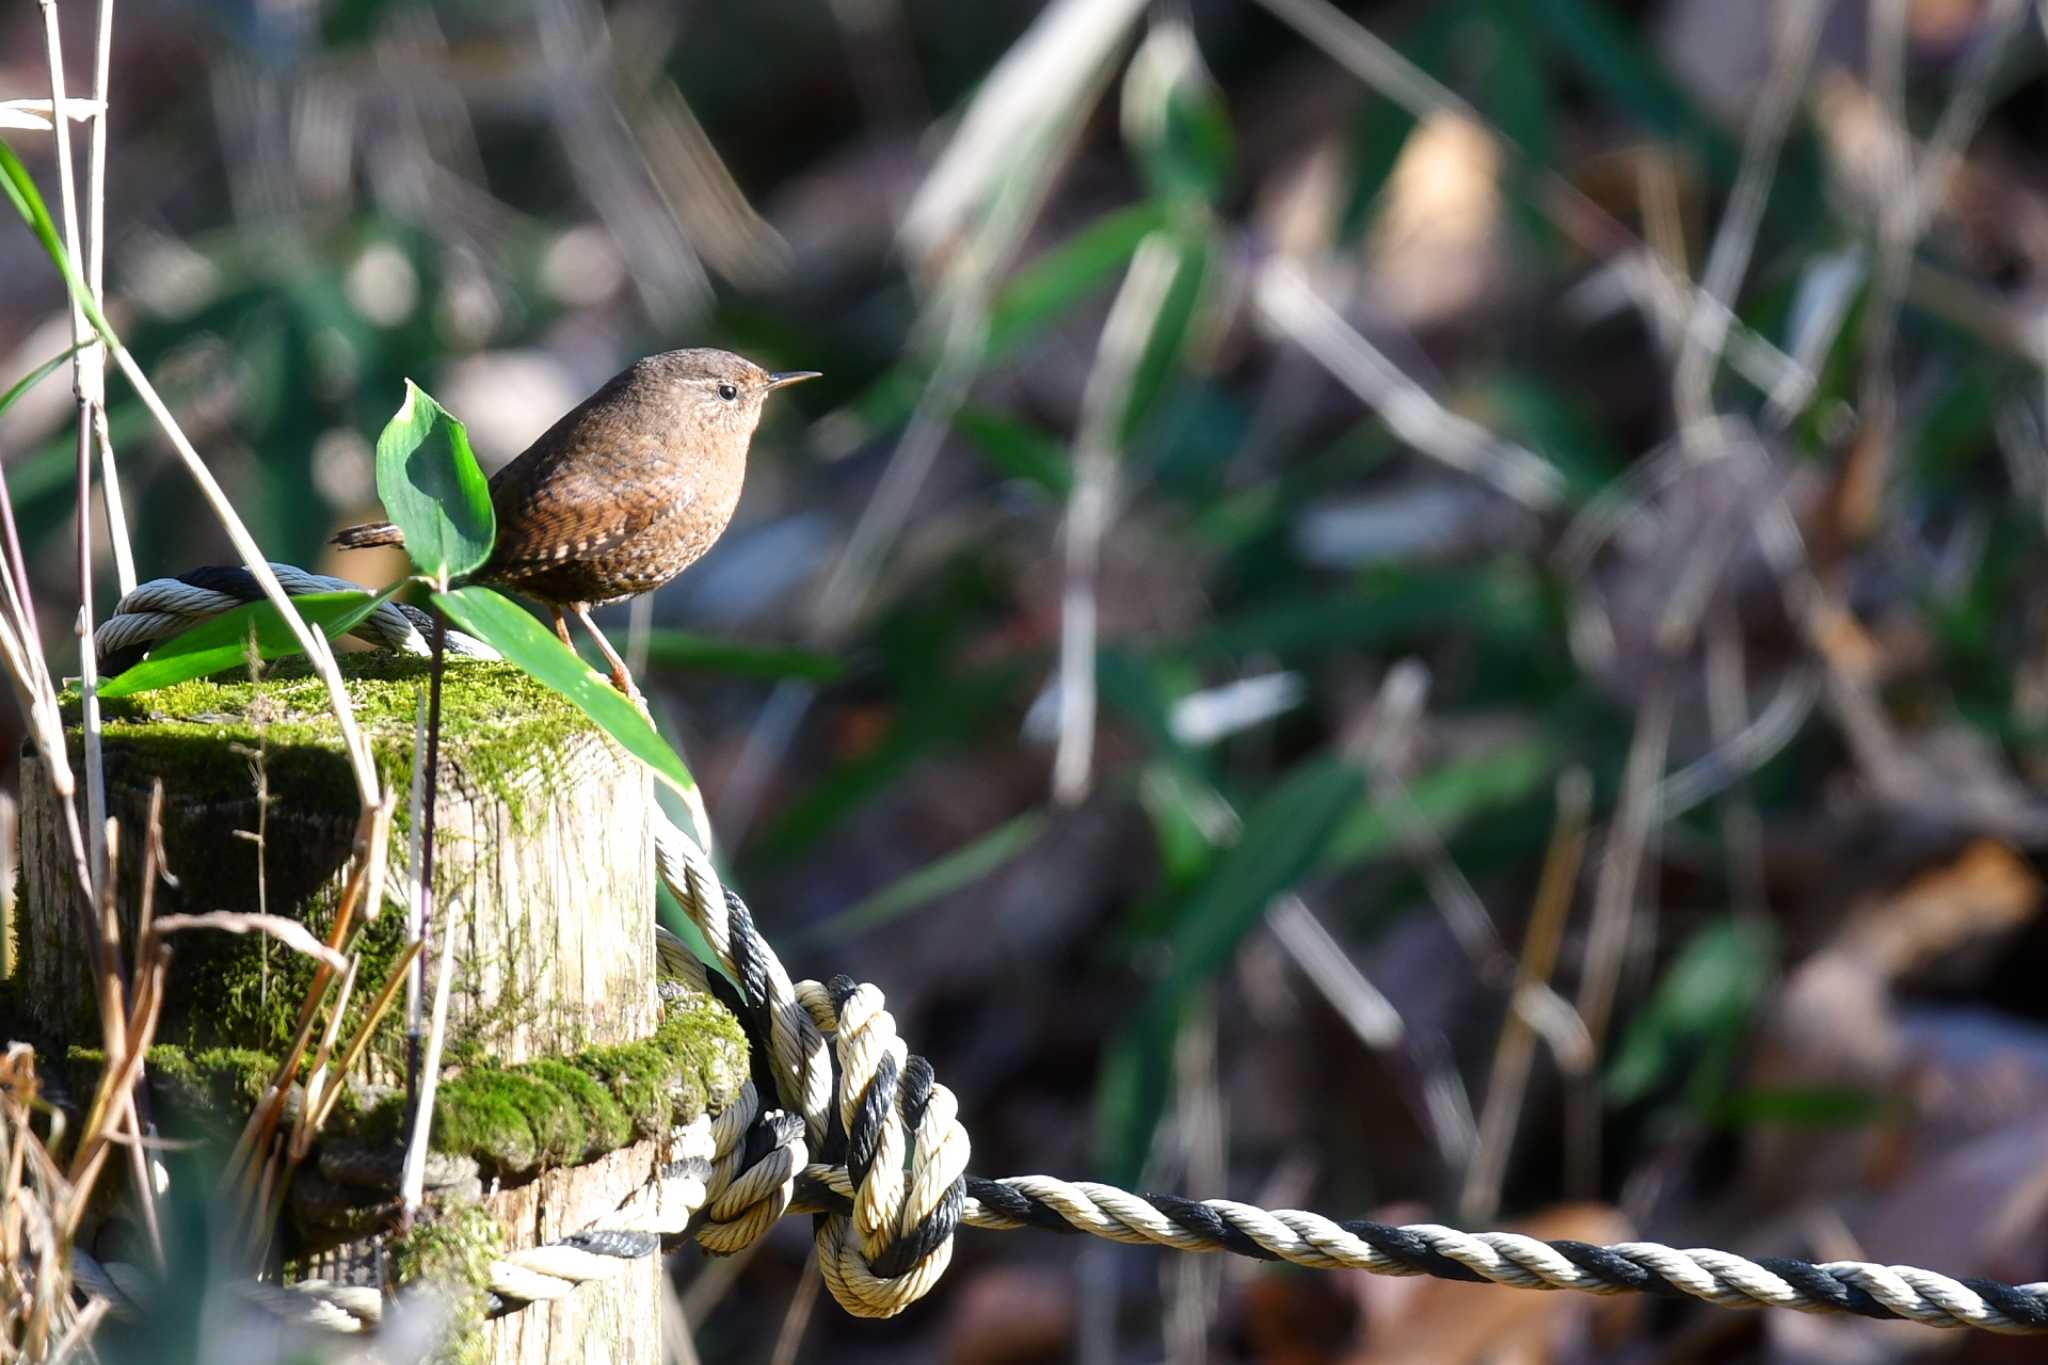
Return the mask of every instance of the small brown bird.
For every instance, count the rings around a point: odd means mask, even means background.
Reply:
[[[565,610],[580,619],[610,663],[614,686],[637,697],[623,661],[591,620],[589,608],[660,588],[704,554],[726,529],[740,498],[750,440],[769,392],[819,376],[813,371],[772,373],[735,354],[715,349],[685,349],[658,354],[635,362],[561,419],[489,480],[498,531],[491,556],[468,580],[507,588],[549,606],[559,638],[569,645]],[[343,549],[403,544],[401,530],[387,522],[348,527],[332,538]]]

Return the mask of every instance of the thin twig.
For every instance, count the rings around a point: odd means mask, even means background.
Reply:
[[[1535,453],[1448,409],[1332,309],[1295,264],[1276,257],[1260,267],[1255,292],[1259,307],[1274,327],[1296,342],[1362,400],[1377,411],[1396,436],[1416,450],[1488,484],[1535,511],[1549,511],[1561,503],[1565,484],[1557,469]]]
[[[451,927],[445,928],[430,1029],[423,1043],[415,1014],[408,1040],[407,1075],[407,1121],[410,1134],[401,1187],[400,1226],[409,1227],[422,1195],[427,1137],[431,1127],[455,936]],[[433,617],[429,690],[424,725],[425,754],[421,761],[416,741],[416,772],[423,770],[423,779],[414,787],[418,799],[413,810],[418,839],[415,941],[424,948],[432,939],[434,894],[433,867],[442,693],[447,625],[445,617],[437,610]],[[423,950],[414,959],[415,975],[426,957]]]
[[[225,1168],[240,1210],[250,1209],[251,1179],[260,1160],[266,1169],[270,1163],[271,1139],[309,1043],[317,1011],[336,974],[328,961],[321,959],[309,983],[291,1043],[285,1051],[269,1085],[247,1121]],[[354,856],[325,945],[338,953],[352,942],[357,931],[356,913],[381,866],[376,851],[377,818],[389,805],[380,801],[359,824]]]
[[[332,972],[344,973],[350,968],[350,959],[318,938],[300,921],[284,916],[242,912],[216,911],[207,913],[162,915],[155,920],[155,931],[160,935],[199,929],[217,930],[239,935],[258,933],[275,939],[294,951],[317,960]]]
[[[409,1138],[402,1171],[399,1216],[401,1228],[409,1228],[423,1197],[426,1158],[428,1149],[453,971],[453,950],[457,935],[451,932],[443,932],[435,985],[432,1018],[423,1058],[419,1092],[409,1123]]]
[[[816,1271],[817,1250],[813,1246],[801,1275],[799,1286],[787,1309],[771,1354],[771,1365],[795,1365],[803,1336],[813,1317],[824,1277]]]
[[[405,945],[393,963],[386,980],[345,1049],[334,1073],[338,1079],[337,1084],[323,1093],[317,1111],[306,1127],[306,1145],[325,1123],[344,1091],[341,1082],[351,1073],[368,1047],[378,1025],[388,1011],[400,988],[410,977],[413,962],[420,952],[421,944],[413,942]]]
[[[1871,82],[1885,126],[1880,144],[1885,154],[1875,208],[1878,245],[1866,312],[1858,402],[1860,422],[1873,442],[1870,465],[1861,482],[1863,496],[1848,511],[1853,530],[1864,531],[1871,522],[1896,457],[1895,427],[1897,395],[1892,363],[1900,310],[1912,280],[1914,250],[1939,211],[1964,145],[1981,120],[1988,101],[1994,67],[2026,18],[2024,0],[1995,0],[1987,17],[1987,31],[1959,78],[1929,144],[1917,162],[1905,105],[1906,0],[1883,0],[1873,6],[1870,39]]]
[[[67,1245],[72,1239],[83,1216],[114,1127],[110,1120],[119,1110],[112,1104],[101,1105],[103,1097],[132,1092],[158,1022],[164,977],[170,964],[168,950],[159,947],[147,964],[138,964],[137,987],[127,1035],[123,1041],[123,1060],[118,1069],[110,1058],[103,1072],[101,1090],[94,1100],[98,1121],[89,1120],[81,1134],[81,1144],[69,1174],[73,1188],[60,1228]]]
[[[1573,241],[1598,257],[1633,256],[1650,261],[1658,277],[1677,285],[1650,248],[1580,188],[1546,164],[1535,162],[1516,141],[1486,123],[1475,108],[1327,0],[1256,0],[1261,5],[1362,80],[1420,120],[1447,113],[1466,120],[1493,140],[1509,157],[1536,175],[1541,191],[1536,201],[1549,220]],[[1683,299],[1683,313],[1699,313],[1728,334],[1746,376],[1772,395],[1811,395],[1815,377],[1767,340],[1735,319],[1732,310],[1697,288]]]
[[[1653,673],[1640,700],[1616,815],[1607,834],[1597,879],[1583,972],[1576,1004],[1597,1056],[1603,1044],[1621,980],[1625,956],[1638,908],[1639,885],[1648,847],[1657,830],[1654,794],[1663,768],[1672,722],[1675,689],[1672,679],[1661,670]],[[1599,1097],[1588,1076],[1572,1087],[1568,1108],[1568,1147],[1572,1191],[1583,1196],[1596,1189],[1600,1155]]]
[[[1773,70],[1750,120],[1736,183],[1716,234],[1698,290],[1693,295],[1693,315],[1686,328],[1673,384],[1681,426],[1691,427],[1710,415],[1712,375],[1726,344],[1736,293],[1747,268],[1783,143],[1817,47],[1820,24],[1830,7],[1817,0],[1796,0],[1780,21]]]
[[[1497,1040],[1479,1124],[1479,1141],[1466,1173],[1460,1204],[1461,1217],[1471,1220],[1488,1220],[1496,1211],[1535,1049],[1537,1033],[1516,1003],[1534,988],[1547,986],[1553,972],[1581,866],[1592,794],[1590,778],[1583,768],[1572,768],[1560,776],[1556,788],[1557,812],[1552,837],[1523,942],[1510,999]]]
[[[165,1267],[165,1255],[155,1183],[146,1150],[149,1105],[145,1066],[137,1086],[130,1092],[128,1113],[135,1140],[130,1146],[136,1199],[142,1210],[145,1229],[159,1271]],[[165,797],[163,781],[153,779],[143,832],[136,929],[138,956],[154,932],[155,883],[163,869],[162,815]]]

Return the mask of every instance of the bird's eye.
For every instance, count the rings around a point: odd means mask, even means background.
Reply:
[[[720,383],[717,390],[719,397],[726,402],[735,402],[739,394],[736,386],[730,383]]]

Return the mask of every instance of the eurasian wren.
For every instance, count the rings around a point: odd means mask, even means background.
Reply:
[[[622,692],[635,692],[622,660],[590,619],[589,608],[660,588],[704,554],[726,529],[741,495],[748,448],[767,394],[818,375],[810,371],[772,373],[735,354],[715,349],[683,349],[650,356],[628,367],[561,419],[489,480],[498,532],[490,558],[469,580],[510,589],[550,607],[558,636],[569,644],[564,611],[575,614],[599,645]],[[389,522],[345,528],[332,541],[343,549],[403,544],[402,532]]]

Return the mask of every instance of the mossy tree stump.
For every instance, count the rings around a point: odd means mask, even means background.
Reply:
[[[655,893],[648,776],[563,700],[506,665],[451,660],[444,695],[434,868],[436,933],[456,934],[447,1055],[453,1067],[486,1067],[648,1039],[657,1029],[652,918]],[[328,931],[349,857],[359,804],[321,685],[300,665],[285,662],[258,681],[197,681],[102,706],[109,813],[120,819],[120,904],[132,927],[150,791],[159,779],[165,788],[164,847],[175,885],[158,888],[158,913],[266,909]],[[90,953],[74,903],[59,810],[38,763],[24,762],[23,891],[13,1002],[44,1040],[98,1043]],[[192,1048],[228,1046],[279,1054],[286,1048],[313,964],[267,940],[204,931],[179,934],[158,1039]],[[658,1359],[658,1257],[489,1334],[495,1361]],[[401,794],[391,865],[404,872],[417,697],[428,681],[425,661],[361,654],[343,657],[344,673],[385,783]],[[587,1209],[630,1193],[625,1173],[650,1166],[655,1144],[646,1143],[533,1179],[530,1191],[503,1190],[491,1200],[519,1216],[508,1245],[563,1230]],[[344,1035],[352,1031],[403,942],[405,914],[394,892],[360,943],[362,960]],[[362,1079],[389,1082],[403,1075],[403,1005],[381,1026]]]

